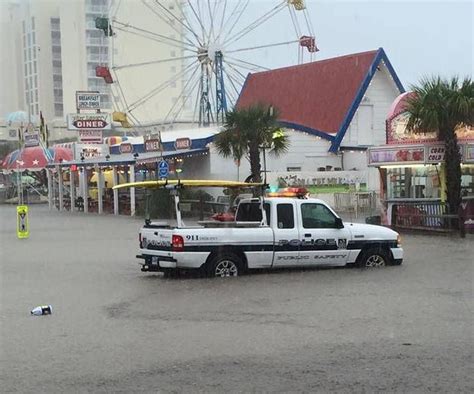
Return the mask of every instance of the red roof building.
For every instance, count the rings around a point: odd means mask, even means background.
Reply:
[[[318,136],[330,142],[329,151],[334,153],[339,150],[347,131],[349,130],[361,103],[373,106],[369,115],[372,119],[372,123],[380,121],[380,129],[384,132],[386,114],[393,99],[405,90],[383,50],[383,48],[377,50],[359,53],[278,69],[248,75],[237,103],[240,108],[259,103],[273,106],[279,110],[281,124],[288,128],[305,132]],[[367,104],[367,91],[377,72],[382,72],[378,89],[389,91],[384,102],[388,102],[387,107],[382,109],[383,113],[378,113],[385,104],[376,107],[376,103]],[[351,138],[352,145],[357,146],[377,145],[377,141],[370,142],[370,135],[359,140]],[[374,92],[369,99],[376,100],[380,92]]]

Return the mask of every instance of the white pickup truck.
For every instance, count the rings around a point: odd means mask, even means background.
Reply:
[[[324,202],[318,199],[270,198],[261,199],[255,198],[240,201],[234,222],[219,222],[213,221],[199,222],[199,226],[172,227],[168,225],[148,222],[140,231],[139,237],[140,247],[138,258],[143,259],[141,271],[152,272],[161,271],[170,274],[179,270],[198,269],[210,276],[224,277],[229,276],[236,276],[250,269],[265,269],[285,267],[340,266],[352,264],[363,267],[378,267],[388,265],[398,265],[402,263],[403,254],[398,233],[382,226],[354,223],[343,223],[340,217]]]

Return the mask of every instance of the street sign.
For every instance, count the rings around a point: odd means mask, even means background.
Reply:
[[[110,130],[111,128],[111,117],[109,113],[84,113],[80,114],[67,114],[67,120],[68,130]]]
[[[27,238],[29,237],[29,233],[28,212],[28,206],[22,205],[21,206],[17,206],[17,234],[18,238],[22,239]]]
[[[76,106],[77,110],[98,110],[101,108],[100,93],[93,91],[76,91]]]
[[[169,174],[169,167],[168,163],[164,160],[162,160],[158,163],[159,177],[162,178],[167,178]]]
[[[88,144],[102,144],[103,142],[102,130],[79,130],[78,133],[79,140],[81,143]]]

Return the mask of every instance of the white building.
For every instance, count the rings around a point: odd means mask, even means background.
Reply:
[[[132,0],[2,0],[0,4],[0,38],[2,53],[0,64],[1,91],[0,96],[0,139],[8,139],[8,127],[4,120],[8,113],[21,110],[30,113],[34,119],[41,112],[49,125],[53,139],[76,136],[64,129],[65,114],[76,112],[75,91],[100,91],[103,110],[108,111],[123,109],[123,101],[119,93],[119,82],[128,102],[132,103],[180,71],[183,65],[180,61],[165,63],[142,69],[130,66],[136,63],[183,56],[179,49],[143,37],[127,30],[113,29],[114,36],[107,36],[95,26],[96,18],[101,17],[146,29],[175,39],[182,31],[177,27],[171,28],[168,24],[160,22],[154,14],[140,2]],[[165,113],[177,99],[182,86],[182,80],[177,78],[164,93],[136,108],[136,117],[144,123],[164,117]],[[114,84],[107,84],[102,77],[96,77],[96,66],[108,67],[114,77]],[[179,15],[178,2],[169,2],[168,7]],[[115,72],[114,66],[128,66]]]
[[[269,157],[267,161],[267,168],[273,178],[280,177],[291,181],[309,184],[318,182],[318,178],[336,178],[342,182],[345,177],[354,182],[366,183],[371,190],[379,190],[379,181],[377,172],[367,166],[367,147],[385,144],[385,120],[391,104],[404,89],[383,49],[349,55],[249,75],[242,90],[237,106],[241,108],[256,103],[263,103],[279,109],[279,122],[285,126],[291,143],[289,152],[279,158]],[[211,164],[211,168],[220,168],[224,171],[231,171],[220,164]],[[215,155],[210,154],[211,160]]]

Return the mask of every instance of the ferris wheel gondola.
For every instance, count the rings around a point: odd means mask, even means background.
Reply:
[[[196,0],[176,1],[143,0],[134,3],[134,7],[141,7],[146,13],[147,24],[143,18],[139,21],[133,20],[133,15],[138,14],[136,8],[125,8],[126,0],[119,0],[111,8],[109,16],[96,19],[96,27],[104,32],[104,36],[111,40],[111,52],[108,65],[97,66],[96,74],[111,86],[115,99],[115,119],[126,125],[152,123],[165,127],[180,123],[203,126],[224,123],[226,111],[235,105],[248,73],[269,70],[260,63],[261,54],[280,47],[293,46],[297,48],[297,63],[303,63],[305,53],[309,53],[309,60],[318,49],[307,6],[305,0],[284,0],[272,1],[269,9],[254,17],[255,10],[251,10],[250,0],[226,1]],[[295,31],[285,40],[271,42],[271,22],[276,20],[276,16],[286,11]],[[142,53],[138,52],[138,45],[125,45],[131,42],[131,36],[135,40],[143,40]],[[252,45],[257,31],[262,32],[257,38],[263,41]],[[133,62],[123,54],[132,51]],[[140,88],[136,86],[143,80],[150,82]],[[167,49],[171,52],[169,57],[163,56]],[[119,45],[121,54],[117,54]]]

